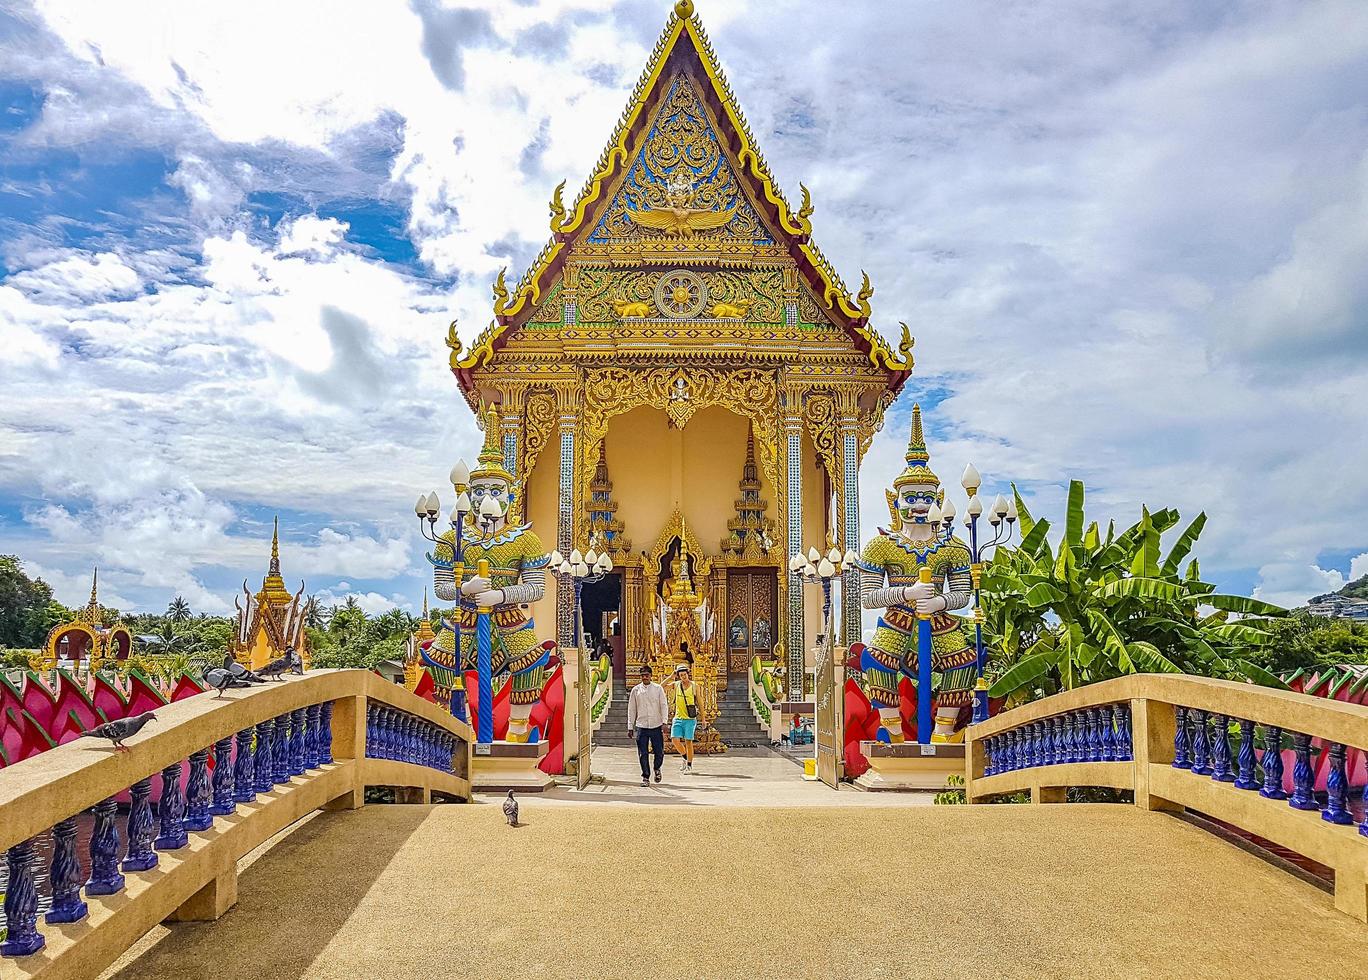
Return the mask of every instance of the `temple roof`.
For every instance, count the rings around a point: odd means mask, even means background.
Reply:
[[[468,393],[473,385],[471,372],[487,362],[506,340],[510,330],[527,322],[560,275],[572,245],[592,245],[611,236],[615,216],[619,227],[658,215],[667,222],[669,206],[640,207],[640,193],[635,205],[621,200],[632,193],[638,157],[649,134],[680,96],[701,98],[710,118],[708,138],[719,146],[727,197],[713,208],[731,207],[718,220],[735,218],[727,233],[747,238],[746,245],[764,246],[791,256],[824,315],[847,332],[876,368],[888,373],[890,386],[898,389],[911,371],[910,340],[904,326],[904,340],[896,354],[869,323],[872,289],[867,274],[854,296],[811,238],[813,209],[807,188],[802,186],[802,205],[795,211],[775,181],[689,0],[677,1],[610,139],[578,197],[568,209],[561,200],[564,183],[556,188],[551,203],[551,239],[510,292],[502,271],[494,285],[494,320],[464,353],[453,324],[447,342],[452,349],[451,368]],[[674,229],[655,239],[663,261],[695,239]],[[719,227],[712,220],[704,228]]]

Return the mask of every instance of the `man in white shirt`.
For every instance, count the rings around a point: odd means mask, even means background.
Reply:
[[[641,682],[631,690],[628,700],[628,735],[635,737],[641,769],[643,786],[649,786],[651,772],[649,753],[654,752],[654,778],[657,783],[661,782],[661,770],[664,752],[664,730],[669,720],[667,700],[663,688],[654,682],[650,665],[644,665],[641,674]]]

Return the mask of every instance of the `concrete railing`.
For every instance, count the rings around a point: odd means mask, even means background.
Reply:
[[[971,726],[966,733],[966,799],[970,804],[1007,793],[1028,792],[1035,803],[1064,802],[1068,787],[1108,787],[1133,791],[1135,804],[1148,810],[1193,810],[1326,865],[1335,871],[1335,906],[1362,921],[1368,921],[1368,819],[1357,826],[1349,811],[1346,759],[1351,750],[1356,758],[1368,747],[1368,707],[1240,683],[1174,674],[1129,676],[1084,687],[1032,703]],[[1314,793],[1312,754],[1323,751],[1328,769],[1324,802]]]
[[[119,753],[101,741],[80,738],[0,771],[0,848],[6,851],[9,882],[3,905],[9,933],[1,949],[0,972],[6,977],[94,977],[162,919],[208,920],[220,917],[236,900],[236,861],[296,820],[317,809],[356,809],[364,804],[366,786],[391,786],[406,790],[410,799],[425,801],[435,792],[461,801],[470,799],[471,729],[431,703],[365,670],[321,671],[215,697],[211,692],[167,705]],[[36,839],[51,831],[50,906],[39,924]],[[92,810],[94,822],[86,862],[77,846],[78,820]],[[126,815],[119,815],[119,797],[127,796]]]

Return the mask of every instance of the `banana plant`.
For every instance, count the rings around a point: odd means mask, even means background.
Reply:
[[[1269,620],[1287,614],[1283,608],[1247,597],[1219,594],[1201,578],[1198,560],[1190,557],[1207,519],[1202,512],[1183,529],[1165,555],[1161,537],[1180,523],[1176,509],[1142,510],[1141,520],[1118,534],[1113,523],[1085,522],[1083,482],[1071,481],[1062,536],[1052,545],[1048,520],[1034,520],[1013,485],[1022,536],[1020,546],[999,548],[983,572],[985,630],[994,652],[991,667],[997,675],[989,694],[1016,702],[1113,677],[1140,672],[1181,672],[1244,680],[1275,687],[1286,687],[1277,677],[1248,659],[1249,651],[1270,642]]]

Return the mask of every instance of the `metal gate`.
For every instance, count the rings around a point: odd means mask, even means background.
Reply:
[[[825,644],[818,646],[815,676],[815,752],[818,778],[836,791],[839,787],[842,759],[842,706],[836,686],[835,659],[830,648]]]

